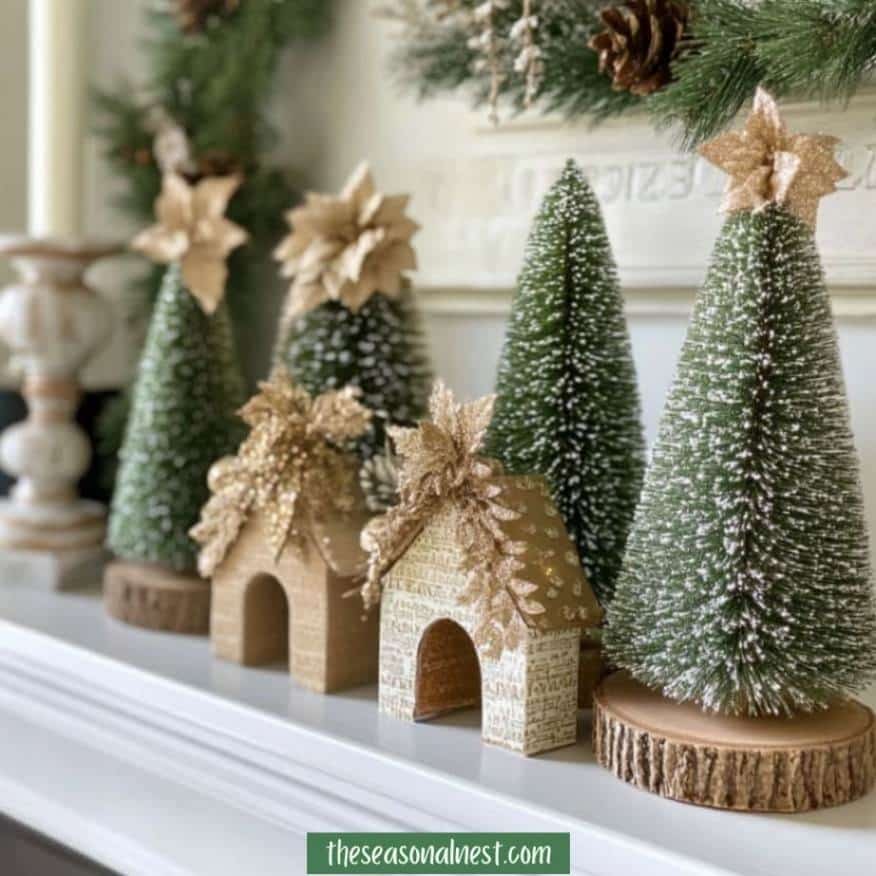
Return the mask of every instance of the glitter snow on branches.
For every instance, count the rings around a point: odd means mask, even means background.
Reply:
[[[690,326],[657,439],[614,601],[610,607],[606,642],[610,657],[645,683],[674,698],[727,714],[772,715],[815,709],[865,685],[876,670],[876,620],[862,492],[829,301],[811,231],[803,221],[774,204],[759,213],[736,213],[726,222]]]

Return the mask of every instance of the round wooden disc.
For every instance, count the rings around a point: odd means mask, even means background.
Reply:
[[[111,616],[130,624],[151,629],[182,633],[205,635],[209,632],[210,604],[211,591],[209,582],[197,576],[177,573],[155,565],[124,562],[114,562],[106,567],[103,590],[105,609]]]
[[[607,677],[597,689],[594,700],[593,743],[597,761],[624,781],[663,797],[699,805],[746,811],[799,812],[847,803],[866,794],[876,784],[876,722],[872,711],[858,701],[843,701],[828,709],[791,718],[736,718],[707,713],[694,704],[678,704],[648,689],[623,672]]]

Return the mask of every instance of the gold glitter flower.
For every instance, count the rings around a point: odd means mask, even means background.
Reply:
[[[303,549],[304,537],[311,520],[353,510],[355,503],[356,467],[352,457],[339,446],[365,432],[372,414],[356,400],[353,388],[323,394],[313,399],[305,390],[295,385],[286,369],[278,365],[268,382],[261,383],[259,392],[240,411],[251,431],[235,456],[221,459],[210,470],[209,483],[212,494],[190,535],[203,547],[199,557],[199,572],[209,578],[224,559],[251,514],[261,510],[267,518],[269,543],[278,558],[290,541]]]
[[[486,656],[497,657],[504,649],[518,646],[524,628],[518,614],[537,615],[545,612],[544,606],[530,597],[537,587],[517,578],[526,544],[508,537],[502,524],[519,519],[520,514],[503,502],[500,464],[479,455],[491,419],[495,395],[465,404],[456,403],[452,394],[439,380],[430,399],[431,422],[424,422],[415,428],[392,427],[389,431],[400,459],[399,476],[399,504],[368,524],[362,534],[362,547],[370,554],[369,573],[361,592],[367,608],[379,602],[381,577],[431,517],[448,501],[455,507],[455,535],[460,545],[467,582],[459,602],[475,605],[480,620],[472,638]]]
[[[835,150],[839,140],[832,136],[796,134],[789,133],[772,96],[760,87],[755,96],[753,109],[743,130],[722,134],[700,148],[700,155],[730,175],[722,204],[722,210],[729,213],[747,210],[759,213],[772,203],[782,205],[814,229],[820,198],[837,190],[835,185],[849,174],[835,160]]]

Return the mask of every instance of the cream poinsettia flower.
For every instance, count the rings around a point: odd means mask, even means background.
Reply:
[[[240,176],[205,178],[193,186],[176,173],[167,173],[163,179],[162,190],[155,204],[156,224],[139,233],[132,242],[131,247],[161,264],[180,263],[184,284],[206,313],[213,314],[223,298],[228,273],[226,260],[229,253],[248,239],[247,232],[224,216],[228,203],[241,182]]]
[[[416,256],[410,242],[420,226],[406,215],[409,195],[385,195],[378,192],[368,165],[364,163],[357,168],[338,196],[310,193],[303,205],[288,212],[287,219],[292,230],[275,251],[275,258],[282,264],[281,275],[292,280],[284,313],[284,324],[327,301],[337,301],[356,312],[376,293],[396,298],[403,288],[404,272],[417,268]]]

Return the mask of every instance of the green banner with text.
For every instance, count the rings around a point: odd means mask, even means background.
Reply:
[[[444,876],[451,874],[570,874],[570,839],[568,833],[307,833],[307,874],[438,874]]]

